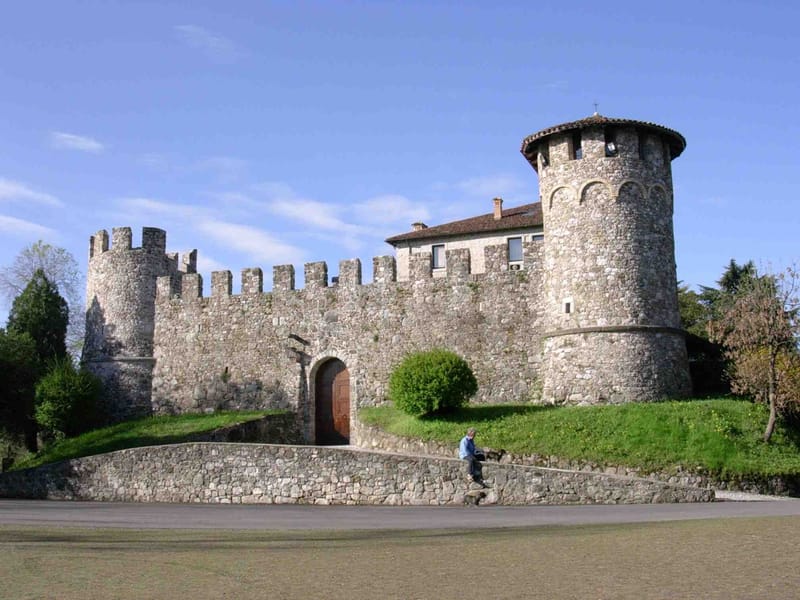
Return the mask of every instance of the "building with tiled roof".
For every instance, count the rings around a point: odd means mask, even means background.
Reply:
[[[502,198],[494,198],[492,212],[477,216],[429,227],[422,223],[414,223],[412,231],[387,238],[386,242],[394,246],[397,258],[397,275],[400,280],[408,279],[410,258],[412,254],[430,253],[434,278],[444,276],[446,272],[446,254],[447,250],[469,249],[471,257],[471,272],[477,274],[484,272],[484,251],[486,247],[506,244],[508,251],[508,265],[511,270],[522,266],[522,243],[539,240],[543,235],[543,224],[541,203],[531,203],[504,210]]]

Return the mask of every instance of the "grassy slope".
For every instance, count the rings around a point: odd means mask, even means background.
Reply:
[[[727,399],[717,399],[598,407],[542,407],[526,405],[472,406],[440,418],[416,419],[389,407],[363,409],[358,416],[365,422],[375,424],[397,435],[437,440],[456,445],[469,425],[478,428],[477,445],[522,454],[535,454],[593,461],[602,464],[618,464],[636,467],[665,469],[678,465],[707,468],[711,472],[727,475],[759,473],[767,475],[800,473],[800,433],[779,425],[769,445],[760,441],[767,419],[767,408],[746,401]]]
[[[211,414],[192,414],[152,417],[122,423],[112,426],[88,432],[80,436],[63,440],[49,445],[36,455],[15,464],[13,469],[21,469],[72,458],[109,452],[126,448],[175,443],[185,440],[187,436],[257,419],[271,413],[277,413],[283,411],[251,411],[249,412],[219,412]]]

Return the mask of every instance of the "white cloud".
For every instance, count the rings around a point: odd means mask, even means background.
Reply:
[[[201,220],[196,225],[199,231],[218,242],[238,251],[243,252],[256,261],[272,264],[278,264],[302,262],[304,254],[302,249],[283,242],[262,230],[250,226],[211,220]]]
[[[24,236],[33,235],[43,239],[57,235],[53,229],[28,221],[4,215],[0,215],[0,232],[11,235]]]
[[[199,50],[210,59],[216,62],[231,62],[240,57],[242,53],[231,40],[211,32],[202,27],[196,25],[189,24],[175,26],[174,30],[181,41],[190,47]]]
[[[62,202],[52,195],[34,190],[21,182],[0,178],[0,201],[21,201],[32,202],[57,207],[63,206]]]
[[[62,149],[75,150],[92,153],[101,153],[106,148],[103,144],[93,138],[62,132],[55,131],[50,133],[51,145],[55,148]]]
[[[192,205],[172,203],[165,202],[149,198],[141,197],[132,197],[128,198],[120,198],[118,201],[123,208],[134,211],[141,216],[143,214],[156,215],[169,218],[183,219],[205,215],[208,211],[205,208]]]
[[[403,195],[381,195],[369,199],[364,202],[356,204],[356,218],[362,222],[381,225],[390,225],[401,223],[407,226],[412,222],[430,220],[430,214],[425,206],[417,205]]]

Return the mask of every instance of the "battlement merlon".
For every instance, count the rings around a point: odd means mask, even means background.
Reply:
[[[326,288],[337,289],[351,289],[363,285],[361,260],[357,258],[339,261],[339,274],[329,286],[328,277],[328,264],[324,261],[304,263],[305,289],[310,290]],[[202,298],[202,278],[199,274],[180,270],[169,276],[158,277],[158,298]],[[468,247],[446,250],[446,277],[454,282],[468,280],[472,274],[472,255]],[[369,285],[385,285],[397,282],[397,263],[394,256],[379,256],[373,258],[373,282]],[[509,268],[507,243],[483,247],[486,274],[507,272]],[[274,265],[273,270],[272,293],[280,294],[297,291],[295,285],[295,269],[293,265]],[[433,272],[430,252],[420,252],[410,256],[410,282],[432,280]],[[241,271],[241,296],[264,294],[263,271],[259,268],[246,268]],[[232,297],[232,275],[230,270],[211,272],[211,298]],[[523,269],[535,269],[542,260],[542,240],[523,242]]]
[[[107,230],[101,230],[89,238],[89,256],[90,260],[109,251],[120,252],[142,250],[148,253],[165,255],[174,266],[176,270],[186,273],[195,273],[197,268],[197,250],[193,250],[183,253],[179,264],[178,253],[166,253],[166,232],[160,228],[142,227],[142,247],[134,248],[132,244],[132,229],[128,227],[114,227],[110,237]]]

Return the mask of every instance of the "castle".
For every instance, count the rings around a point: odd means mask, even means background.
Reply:
[[[87,288],[87,320],[83,362],[104,381],[107,406],[117,420],[147,414],[231,409],[288,408],[296,412],[305,440],[312,443],[346,443],[358,408],[384,402],[390,372],[409,352],[446,346],[468,360],[480,385],[476,402],[533,402],[563,404],[622,403],[685,396],[690,392],[687,356],[678,313],[674,251],[671,163],[686,147],[681,134],[657,124],[597,115],[552,127],[524,138],[521,151],[540,177],[540,202],[517,210],[504,210],[498,198],[491,214],[437,227],[415,224],[414,231],[390,239],[398,255],[373,258],[373,282],[363,285],[360,260],[341,260],[337,277],[329,281],[326,263],[306,263],[304,289],[296,289],[293,265],[273,268],[271,292],[264,293],[264,275],[258,267],[241,272],[241,293],[233,296],[230,270],[211,273],[211,297],[205,297],[194,251],[182,256],[166,253],[166,232],[144,227],[141,247],[133,248],[130,228],[101,231],[91,238]]]

